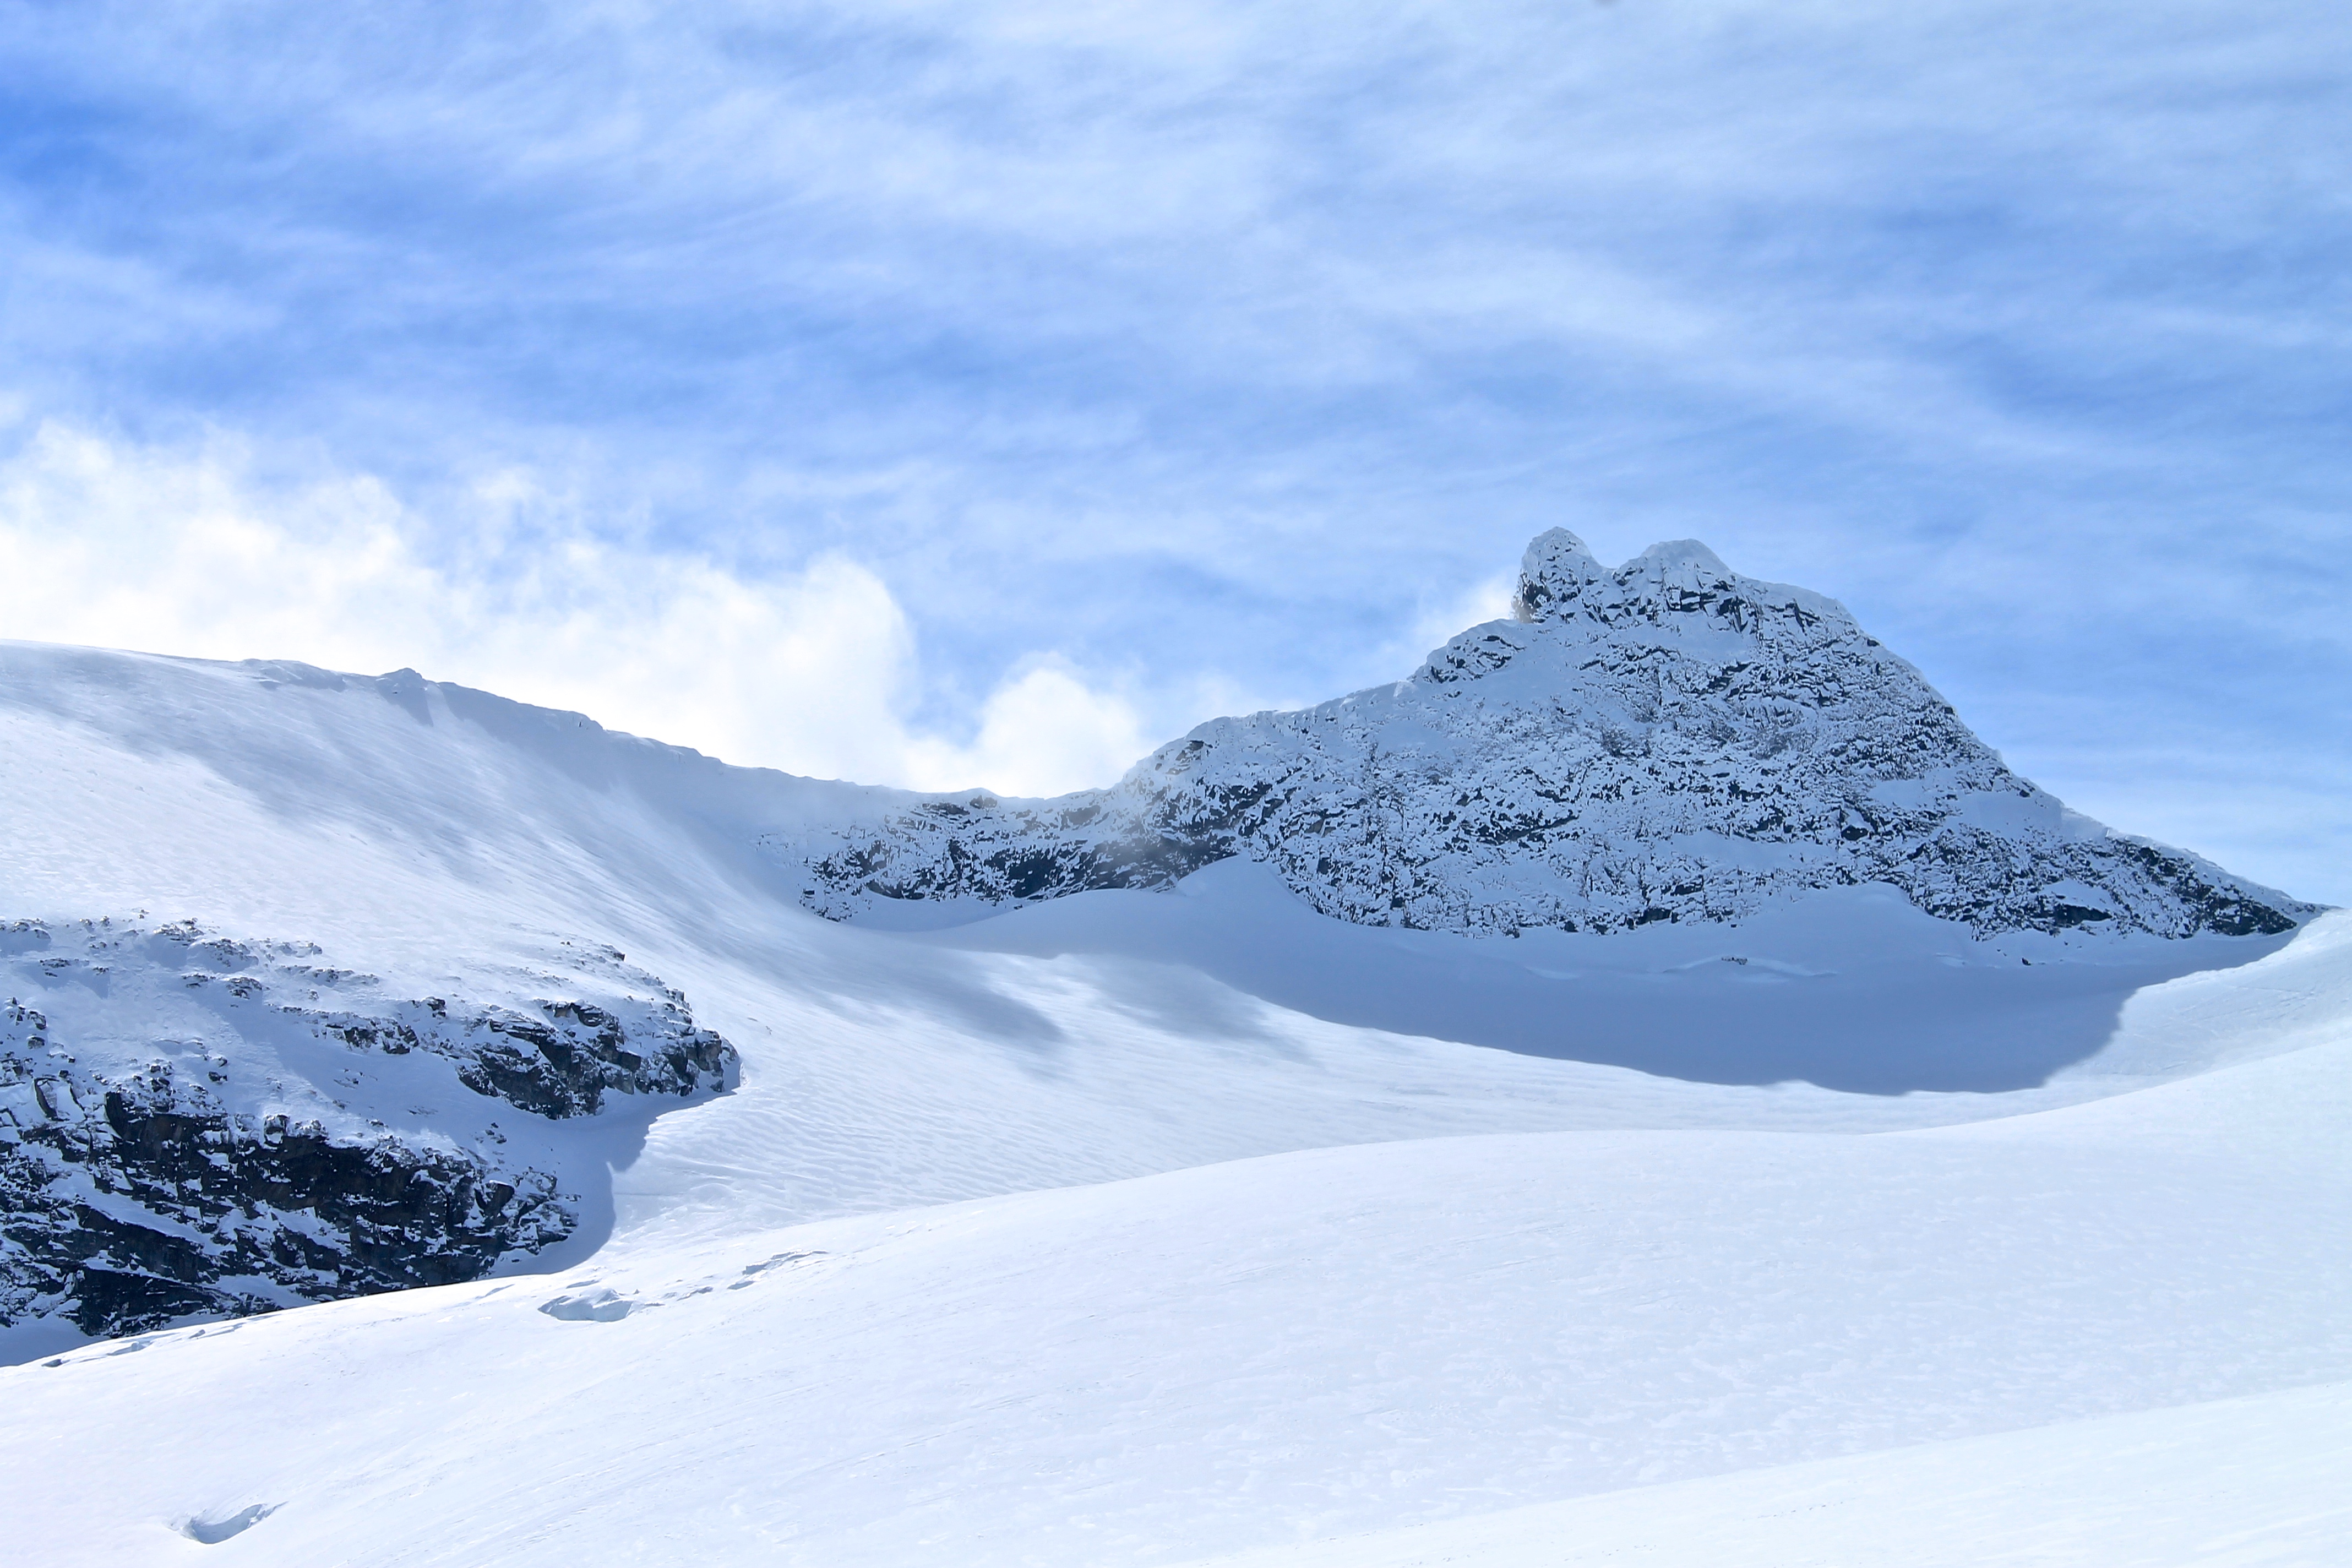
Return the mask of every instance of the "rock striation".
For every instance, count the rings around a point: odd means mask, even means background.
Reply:
[[[771,836],[765,847],[801,872],[802,901],[828,919],[855,920],[885,900],[941,900],[980,913],[1090,889],[1162,888],[1201,866],[1237,854],[1267,863],[1314,909],[1350,921],[1486,934],[1544,927],[1609,933],[1656,921],[1736,921],[1770,895],[1864,883],[1892,883],[1923,910],[1989,936],[2011,931],[2274,935],[2315,911],[2186,852],[2114,831],[2075,813],[2005,766],[1911,665],[1883,647],[1832,599],[1735,574],[1697,542],[1664,542],[1610,570],[1567,530],[1551,530],[1526,550],[1512,618],[1470,628],[1436,651],[1408,679],[1307,709],[1213,720],[1150,755],[1115,786],[1043,801],[1007,801],[982,792],[936,797],[838,826]]]
[[[332,967],[311,943],[242,942],[187,922],[152,926],[109,921],[0,927],[0,1326],[53,1317],[93,1337],[121,1336],[192,1317],[236,1315],[308,1301],[472,1279],[571,1237],[581,1222],[580,1179],[603,1174],[596,1149],[566,1131],[681,1101],[720,1089],[735,1068],[734,1048],[694,1021],[681,995],[607,950],[581,951],[573,973],[538,973],[539,995],[403,997],[374,976]]]

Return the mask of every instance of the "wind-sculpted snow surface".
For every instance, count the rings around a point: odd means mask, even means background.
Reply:
[[[2346,1426],[2306,1395],[2352,1378],[2346,1322],[2352,914],[2272,936],[2086,937],[2124,914],[2107,881],[2064,891],[2110,919],[1971,938],[1885,884],[1774,891],[1738,927],[1674,920],[1495,941],[1323,919],[1295,899],[1318,791],[1373,770],[1402,806],[1329,823],[1322,886],[1349,895],[1366,835],[1390,834],[1407,885],[1536,900],[1591,856],[1671,847],[1601,837],[1610,822],[1727,821],[1725,795],[1601,783],[1709,776],[1673,759],[1707,703],[1699,634],[1801,667],[1846,674],[1739,784],[1806,804],[1833,747],[1942,750],[1961,784],[1998,767],[1932,708],[1905,742],[1902,668],[1862,644],[1813,647],[1771,606],[1601,626],[1553,596],[1444,652],[1413,681],[1325,711],[1215,725],[1077,818],[749,771],[442,682],[0,643],[0,884],[23,924],[0,942],[7,1116],[0,1432],[11,1562],[162,1568],[198,1551],[272,1563],[572,1564],[629,1555],[699,1563],[1167,1564],[1555,1503],[1573,1521],[1499,1525],[1506,1551],[1664,1562],[1956,1561],[2179,1562],[2226,1538],[2294,1562],[2343,1562]],[[1219,853],[1167,895],[1106,889],[924,933],[826,923],[793,905],[824,889],[756,838],[900,816],[976,858],[1076,843],[1142,888]],[[1671,648],[1644,750],[1559,761],[1633,699],[1637,633]],[[1573,788],[1559,824],[1492,846],[1463,828],[1529,778]],[[1150,809],[1209,813],[1227,779],[1234,827],[1138,837]],[[1439,1542],[1315,1551],[1316,1563],[1465,1554]],[[1992,841],[2086,843],[2053,807]],[[1825,1514],[1818,1465],[1880,1499]],[[1707,870],[1781,849],[1720,833]],[[979,911],[919,899],[897,924]],[[1802,852],[1863,856],[1840,829]],[[1391,762],[1413,746],[1454,782]]]
[[[982,793],[935,800],[846,826],[771,837],[771,851],[806,867],[802,901],[830,919],[855,919],[884,900],[940,900],[987,910],[1097,889],[1164,887],[1205,864],[1239,854],[1268,863],[1320,912],[1360,923],[1486,933],[1538,927],[1608,932],[1663,921],[1738,921],[1769,895],[1885,881],[1931,914],[1990,935],[2010,931],[2271,935],[2289,931],[2315,910],[2185,852],[2116,833],[2075,813],[2009,770],[1911,666],[1871,639],[1834,600],[1738,575],[1694,541],[1660,544],[1612,572],[1565,530],[1536,539],[1524,557],[1515,620],[1481,625],[1452,639],[1408,679],[1304,710],[1215,720],[1150,756],[1116,786],[1042,802],[1005,802]]]
[[[684,1100],[722,1085],[734,1052],[718,1035],[696,1027],[680,997],[609,951],[581,950],[572,973],[530,976],[553,994],[494,1002],[455,995],[402,999],[375,977],[330,966],[313,943],[238,942],[188,922],[158,925],[107,921],[57,925],[17,921],[0,936],[0,1326],[58,1318],[94,1336],[138,1331],[192,1316],[232,1315],[399,1288],[467,1281],[571,1237],[582,1223],[581,1162],[548,1123],[598,1116],[617,1094]]]
[[[1976,1097],[1966,1126],[1874,1131],[1851,1097],[1823,1097],[1805,1130],[1594,1129],[1326,1147],[1122,1181],[740,1232],[677,1213],[560,1275],[398,1294],[79,1349],[0,1372],[0,1458],[23,1476],[7,1524],[14,1561],[99,1568],[187,1563],[185,1529],[265,1509],[236,1562],[566,1568],[616,1562],[840,1568],[1171,1568],[1251,1552],[1250,1568],[1469,1563],[1496,1568],[2067,1563],[2089,1568],[2352,1563],[2344,1474],[2352,1463],[2352,919],[2331,917],[2261,962],[2199,975],[2144,999],[2132,1055],[2189,1075],[2061,1108],[2021,1095]],[[1080,1054],[971,1104],[973,1119],[1005,1120],[1084,1059]],[[1400,1100],[1491,1094],[1502,1085],[1468,1062]],[[1180,1092],[1127,1109],[1198,1120]],[[1525,1504],[1562,1510],[1528,1522],[1477,1518]],[[1346,1539],[1407,1526],[1411,1541]]]

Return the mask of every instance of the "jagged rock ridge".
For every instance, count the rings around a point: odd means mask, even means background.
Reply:
[[[1409,679],[1307,709],[1215,720],[1152,753],[1113,787],[1039,802],[1006,802],[982,793],[940,798],[840,828],[771,837],[770,851],[803,869],[803,902],[834,920],[854,919],[881,900],[956,900],[986,910],[1095,889],[1164,887],[1198,867],[1236,854],[1265,861],[1318,910],[1351,921],[1482,933],[1540,926],[1607,932],[1660,921],[1736,921],[1771,893],[1891,882],[1926,910],[1988,935],[2017,930],[2276,934],[2315,910],[2185,852],[2112,831],[2069,810],[2002,764],[1913,667],[1868,637],[1834,600],[1736,574],[1696,542],[1664,543],[1610,571],[1572,533],[1556,529],[1534,540],[1524,556],[1514,619],[1472,627],[1440,648]]]
[[[597,1118],[616,1095],[686,1099],[723,1087],[735,1064],[732,1047],[695,1024],[682,996],[609,951],[583,952],[575,973],[536,975],[553,994],[500,1002],[388,994],[377,977],[328,966],[311,943],[239,942],[186,922],[152,927],[108,921],[0,927],[0,1325],[58,1317],[96,1337],[132,1332],[194,1316],[230,1315],[393,1289],[468,1280],[572,1236],[581,1202],[550,1124]]]

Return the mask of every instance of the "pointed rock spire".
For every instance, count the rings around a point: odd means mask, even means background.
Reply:
[[[1523,554],[1519,582],[1514,603],[1514,613],[1520,621],[1532,622],[1556,618],[1576,605],[1590,586],[1608,580],[1607,573],[1580,537],[1566,529],[1554,528],[1534,538]]]

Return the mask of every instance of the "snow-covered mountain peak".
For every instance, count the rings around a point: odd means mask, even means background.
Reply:
[[[2012,773],[1913,667],[1881,646],[1832,598],[1734,573],[1702,542],[1666,541],[1610,570],[1569,530],[1552,529],[1527,547],[1513,619],[1470,627],[1404,679],[1305,710],[1213,720],[1148,757],[1114,787],[1038,804],[946,796],[856,823],[772,838],[771,849],[805,872],[804,902],[834,919],[857,918],[883,900],[942,902],[973,914],[1095,888],[1161,886],[1233,854],[1267,862],[1318,910],[1359,922],[1506,934],[1533,926],[1607,932],[1661,921],[1738,921],[1769,897],[1870,882],[1893,884],[1924,910],[1986,936],[2010,931],[2254,934],[2291,930],[2311,909],[2189,855],[2110,832]]]

